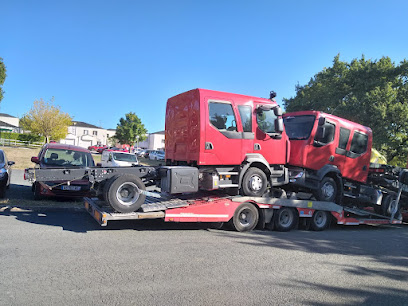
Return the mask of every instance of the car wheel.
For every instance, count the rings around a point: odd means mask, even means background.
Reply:
[[[0,198],[4,198],[5,197],[6,189],[6,185],[2,185],[1,187],[0,185]]]

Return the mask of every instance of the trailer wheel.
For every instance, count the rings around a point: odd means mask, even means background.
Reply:
[[[283,207],[274,213],[274,221],[275,229],[278,231],[284,232],[289,231],[295,227],[297,223],[298,216],[296,211],[292,208],[287,207]]]
[[[141,179],[136,176],[127,174],[121,176],[117,176],[109,182],[107,182],[105,198],[109,205],[115,210],[119,212],[126,213],[134,212],[139,209],[144,202],[146,197],[145,195],[140,193],[140,190],[145,190],[145,186],[141,180]]]
[[[323,201],[331,202],[335,202],[336,200],[338,187],[334,179],[326,176],[323,179],[320,183],[318,188],[316,192],[315,193],[316,200]]]
[[[256,226],[258,222],[259,218],[259,214],[257,209],[253,204],[247,203],[242,203],[235,211],[232,220],[232,224],[236,231],[240,232],[249,231],[253,230]]]
[[[331,220],[330,215],[330,213],[326,211],[321,211],[317,210],[319,211],[315,211],[310,221],[310,228],[315,231],[321,231],[325,229],[329,226]]]
[[[265,173],[260,169],[255,167],[252,167],[248,169],[243,177],[242,186],[243,194],[247,196],[256,196],[261,197],[265,192],[267,188],[267,178]]]

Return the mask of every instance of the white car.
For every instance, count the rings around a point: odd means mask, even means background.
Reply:
[[[116,167],[131,166],[138,165],[139,163],[136,155],[132,153],[123,152],[119,151],[108,150],[104,150],[102,154],[101,161],[101,166],[104,167]]]
[[[153,151],[149,153],[149,158],[152,160],[164,160],[165,158],[165,152],[163,151]]]

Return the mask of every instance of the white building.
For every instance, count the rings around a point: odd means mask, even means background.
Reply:
[[[19,123],[19,118],[4,113],[0,113],[0,131],[6,131],[18,133],[20,132]]]
[[[107,145],[107,138],[115,135],[115,130],[108,130],[94,125],[79,121],[73,121],[73,125],[68,128],[68,133],[65,139],[61,139],[60,143],[73,145],[80,146],[86,148],[90,146],[97,145]]]
[[[145,141],[141,142],[138,144],[140,148],[155,150],[164,150],[165,146],[165,131],[160,131],[155,133],[147,134],[147,138]]]

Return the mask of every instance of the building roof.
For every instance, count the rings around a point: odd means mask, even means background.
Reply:
[[[77,127],[95,128],[100,129],[104,129],[102,128],[85,122],[77,121],[72,121],[73,125]]]
[[[17,126],[7,123],[3,121],[0,121],[0,127],[7,127],[14,128],[18,128]]]
[[[0,117],[4,117],[17,118],[17,117],[12,116],[8,114],[2,113],[0,113]]]
[[[151,134],[163,134],[164,136],[165,132],[164,130],[163,131],[159,131]]]

